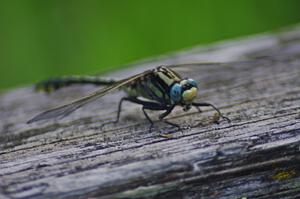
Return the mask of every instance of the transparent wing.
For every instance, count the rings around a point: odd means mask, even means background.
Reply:
[[[105,88],[99,90],[85,97],[79,99],[68,104],[57,107],[41,113],[36,116],[27,122],[27,123],[31,123],[42,120],[60,117],[64,117],[68,115],[77,109],[90,102],[102,97],[108,93],[128,84],[132,81],[136,80],[144,75],[148,74],[149,73],[153,70],[149,70],[144,72],[125,79],[119,81],[112,85]]]
[[[252,63],[257,63],[257,59],[255,62],[253,60],[249,60],[245,59],[245,60],[234,61],[218,62],[191,62],[187,63],[171,64],[162,65],[172,69],[175,68],[178,70],[177,68],[184,68],[190,66],[209,66],[209,65],[213,66],[217,66],[230,65],[235,64]]]

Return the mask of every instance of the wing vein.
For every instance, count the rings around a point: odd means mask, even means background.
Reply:
[[[110,86],[98,90],[94,92],[89,95],[74,101],[70,103],[48,110],[37,115],[27,122],[27,123],[31,123],[36,122],[42,120],[60,117],[61,118],[62,118],[68,115],[79,108],[90,102],[100,98],[107,94],[108,93],[113,91],[123,86],[125,86],[132,81],[134,81],[146,74],[151,72],[153,70],[149,70],[144,72],[125,79],[121,80]]]

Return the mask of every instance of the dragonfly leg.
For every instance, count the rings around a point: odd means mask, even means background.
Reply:
[[[120,116],[122,108],[122,105],[124,101],[128,101],[132,102],[131,98],[125,97],[123,97],[119,102],[118,106],[117,115],[116,119],[113,121],[106,122],[101,125],[101,127],[105,127],[103,126],[114,123],[118,123],[119,121]]]
[[[210,106],[211,107],[219,114],[219,116],[226,120],[230,123],[231,121],[230,119],[222,114],[218,108],[211,104],[209,103],[204,102],[200,103],[192,103],[193,106],[198,107]]]
[[[166,107],[165,106],[158,103],[150,102],[146,102],[141,100],[135,99],[139,101],[136,103],[140,103],[139,104],[143,105],[142,110],[145,116],[150,123],[149,131],[151,134],[152,130],[154,123],[149,116],[146,111],[147,110],[166,110]]]
[[[153,132],[152,131],[153,126],[154,124],[150,117],[149,116],[146,111],[146,108],[143,106],[142,110],[145,116],[150,123],[149,129],[149,133]]]
[[[144,114],[146,118],[150,123],[151,124],[149,130],[151,133],[153,125],[153,121],[151,120],[149,116],[145,110],[145,109],[154,110],[164,110],[166,109],[165,106],[162,105],[157,103],[144,101],[136,98],[134,97],[123,97],[120,101],[118,106],[117,117],[115,121],[110,121],[103,124],[100,126],[102,127],[108,124],[115,123],[117,123],[119,120],[121,112],[122,107],[122,103],[125,101],[127,101],[138,104],[143,105],[143,107],[142,109]]]
[[[114,122],[114,123],[118,123],[119,121],[120,116],[122,108],[122,103],[125,101],[130,101],[130,98],[124,97],[123,98],[122,97],[120,101],[119,101],[117,113],[117,117],[115,121]]]
[[[173,126],[177,127],[181,132],[182,130],[181,128],[180,125],[170,122],[166,120],[163,119],[170,114],[173,110],[175,107],[175,105],[172,106],[171,106],[165,111],[167,112],[162,113],[159,117],[160,121],[164,121],[163,122],[172,126]]]
[[[197,106],[194,107],[198,110],[199,114],[200,113],[203,111]]]
[[[131,98],[130,101],[134,103],[138,103],[137,104],[143,105],[142,110],[146,118],[150,123],[149,132],[151,132],[153,127],[154,123],[149,116],[146,111],[147,110],[167,110],[167,107],[165,105],[158,103],[145,101],[135,98]]]
[[[167,110],[159,116],[159,120],[163,122],[172,126],[174,126],[178,128],[178,129],[182,131],[180,125],[170,122],[166,120],[164,120],[165,117],[169,115],[172,111],[174,109],[175,105],[168,107],[167,106],[156,103],[150,102],[146,102],[142,101],[143,107],[143,111],[145,116],[151,124],[149,131],[151,132],[151,130],[153,126],[153,122],[148,115],[145,110],[145,109],[152,110]]]
[[[175,106],[174,104],[173,106],[170,106],[167,110],[166,108],[166,112],[162,113],[159,117],[160,120],[162,120],[171,113]]]

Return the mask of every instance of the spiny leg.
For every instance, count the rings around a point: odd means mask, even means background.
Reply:
[[[146,104],[144,103],[149,104],[147,103],[152,104],[151,102],[145,102],[134,97],[123,97],[119,102],[118,107],[116,120],[107,122],[103,124],[102,125],[102,126],[113,123],[118,123],[119,121],[122,108],[122,105],[124,101],[128,101],[130,102],[139,104],[143,105]],[[148,118],[150,117],[146,118],[149,120]]]
[[[144,101],[136,98],[134,97],[125,97],[121,99],[118,106],[117,117],[115,121],[108,122],[103,124],[102,126],[112,123],[117,123],[119,120],[123,101],[130,101],[130,102],[138,104],[143,105],[142,110],[146,118],[150,123],[149,132],[151,132],[153,127],[154,123],[151,119],[146,111],[146,109],[151,110],[166,110],[166,112],[162,113],[159,117],[159,119],[165,123],[170,124],[168,125],[174,126],[180,129],[181,130],[180,126],[177,124],[172,123],[162,119],[171,113],[175,106],[167,107],[165,105],[153,102]]]
[[[166,116],[172,111],[174,107],[170,109],[166,105],[158,103],[145,101],[135,98],[131,100],[133,101],[132,102],[143,105],[142,109],[144,114],[146,118],[150,123],[149,132],[151,132],[153,127],[154,123],[149,116],[146,111],[147,110],[154,110],[158,111],[162,110],[166,110],[166,112],[162,114],[162,118],[159,119],[161,120]],[[164,122],[174,126],[177,126],[178,128],[178,125],[171,123],[167,121],[162,121]]]
[[[153,122],[145,110],[145,109],[154,110],[166,110],[166,108],[165,106],[158,103],[144,101],[136,98],[134,97],[123,97],[120,101],[118,106],[117,117],[115,121],[113,121],[107,122],[101,125],[102,128],[105,125],[113,123],[117,123],[119,120],[123,101],[127,101],[138,104],[143,105],[143,107],[142,109],[144,114],[146,118],[150,123],[151,124],[149,130],[151,132],[153,126]]]
[[[145,116],[150,123],[151,124],[149,128],[149,131],[151,134],[154,123],[149,116],[146,111],[146,109],[151,110],[165,110],[167,111],[160,115],[159,120],[163,122],[172,126],[176,126],[177,128],[181,130],[180,126],[178,125],[162,119],[167,116],[173,109],[173,108],[166,109],[166,107],[162,106],[159,104],[158,104],[154,106],[149,106],[149,103],[148,105],[144,105],[142,109]],[[161,134],[160,132],[160,136],[166,138],[172,138],[171,134]]]
[[[162,113],[159,117],[160,121],[161,121],[172,126],[174,126],[178,128],[178,129],[182,131],[181,127],[180,126],[180,125],[170,122],[166,120],[163,119],[170,114],[173,110],[175,107],[175,105],[173,105],[169,107],[166,111],[167,112]]]
[[[211,104],[209,103],[203,102],[201,103],[192,103],[193,106],[198,107],[208,106],[212,107],[215,111],[218,111],[216,112],[220,115],[219,116],[226,120],[230,123],[231,121],[230,119],[222,114],[218,108]]]
[[[156,111],[162,110],[166,110],[166,106],[161,104],[152,102],[148,102],[137,99],[134,100],[136,100],[135,102],[140,104],[143,105],[142,110],[146,118],[150,123],[149,132],[152,132],[152,130],[154,123],[149,116],[146,111],[146,109],[151,110],[158,110]]]
[[[114,122],[114,123],[118,123],[119,122],[120,114],[122,109],[122,105],[123,101],[130,101],[130,99],[125,97],[123,97],[123,99],[122,97],[120,101],[119,101],[117,113],[117,117],[115,121]]]
[[[132,102],[131,98],[125,97],[123,97],[119,102],[118,106],[117,115],[116,119],[113,121],[106,122],[101,125],[101,127],[102,129],[105,125],[118,123],[119,121],[120,116],[122,108],[122,104],[124,101],[128,101]]]
[[[194,107],[198,110],[199,114],[200,113],[203,111],[197,106]]]
[[[147,113],[145,109],[146,109],[143,105],[142,110],[146,118],[150,123],[149,132],[150,134],[152,131],[152,130],[154,123],[153,122]]]

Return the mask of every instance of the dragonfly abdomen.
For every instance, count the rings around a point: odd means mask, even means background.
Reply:
[[[59,89],[65,87],[77,84],[79,85],[84,84],[103,85],[104,85],[108,86],[113,84],[117,81],[112,80],[108,80],[102,79],[98,77],[86,76],[77,76],[79,77],[73,76],[71,76],[67,77],[54,78],[38,83],[35,87],[35,89],[38,91],[51,92]]]

